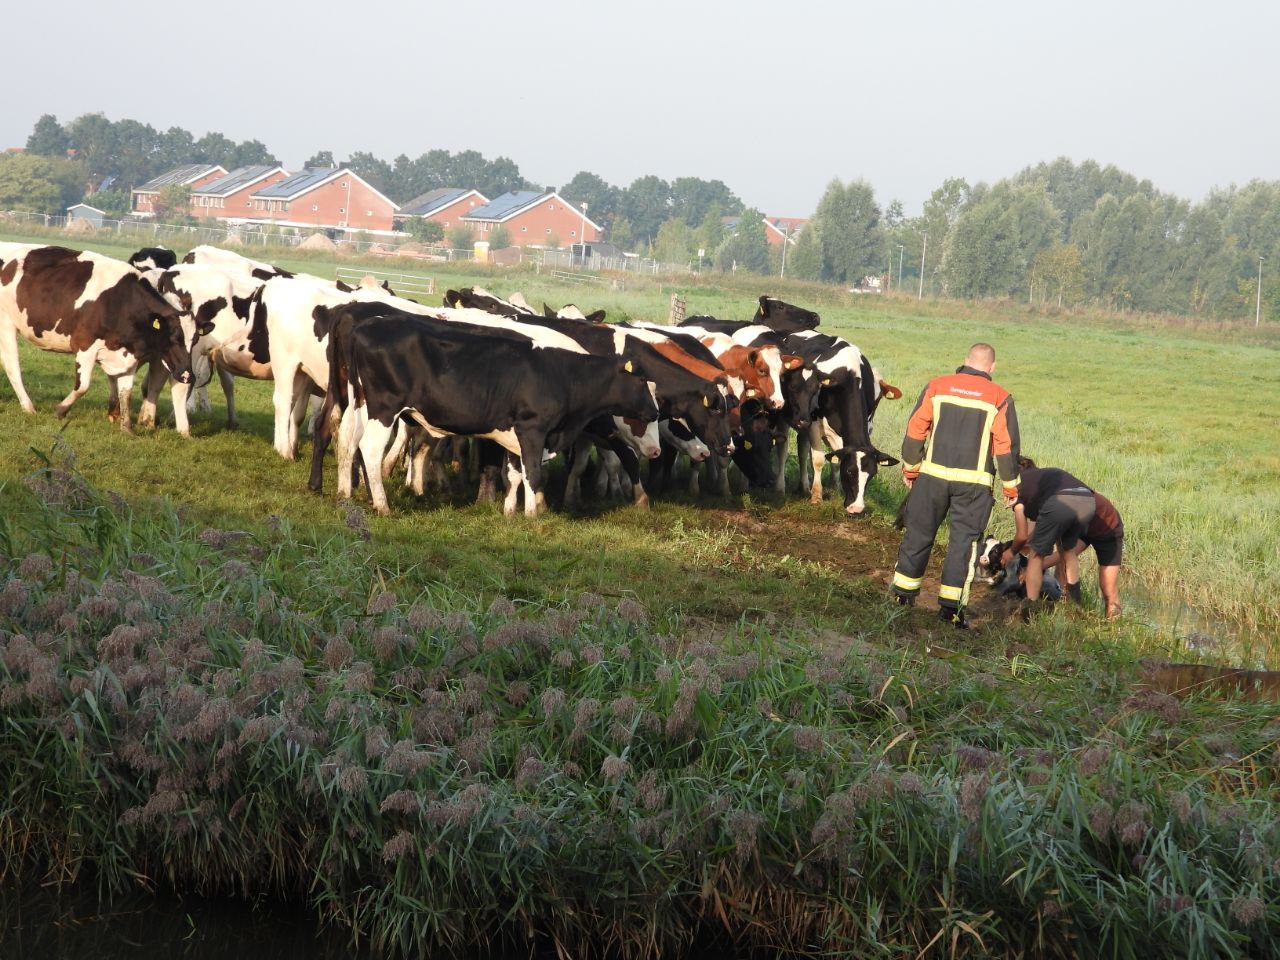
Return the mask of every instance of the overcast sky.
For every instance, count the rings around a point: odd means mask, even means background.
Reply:
[[[532,181],[557,186],[584,168],[622,186],[645,174],[721,178],[745,200],[775,215],[807,215],[832,177],[868,179],[882,203],[897,197],[911,214],[946,176],[990,181],[1060,155],[1114,164],[1165,189],[1197,200],[1214,186],[1280,177],[1280,3],[1221,0],[1210,4],[1162,0],[1058,3],[925,0],[869,3],[802,0],[616,3],[590,2],[335,2],[331,0],[137,4],[102,0],[41,0],[5,5],[2,60],[6,91],[0,102],[0,146],[23,144],[38,116],[49,111],[65,121],[86,111],[264,142],[291,168],[320,148],[391,157],[441,148],[510,156]]]

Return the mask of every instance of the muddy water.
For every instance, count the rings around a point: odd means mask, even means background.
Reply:
[[[141,894],[116,898],[107,904],[99,903],[94,890],[72,889],[58,893],[47,887],[0,888],[0,958],[31,960],[246,960],[365,960],[373,955],[353,949],[340,932],[323,930],[314,919],[285,905],[270,903],[256,908],[234,901]]]

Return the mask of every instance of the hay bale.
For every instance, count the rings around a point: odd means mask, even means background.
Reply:
[[[337,245],[325,235],[321,233],[315,233],[308,237],[299,245],[299,249],[306,250],[314,250],[332,252],[337,251]]]
[[[93,233],[97,228],[88,220],[76,218],[67,222],[64,229],[66,233],[78,234]]]

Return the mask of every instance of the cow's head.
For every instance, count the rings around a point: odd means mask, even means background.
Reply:
[[[839,465],[846,513],[854,517],[862,517],[865,511],[865,493],[870,480],[875,476],[880,466],[891,466],[900,462],[896,459],[883,453],[869,443],[859,446],[849,446],[833,451],[827,455],[828,461]]]
[[[191,351],[193,333],[189,328],[195,327],[190,314],[184,315],[165,301],[158,300],[153,308],[145,314],[138,333],[145,345],[144,352],[139,355],[152,360],[159,360],[176,382],[188,384],[193,382]]]
[[[706,381],[696,392],[696,399],[689,403],[681,405],[677,413],[683,417],[694,434],[704,442],[711,451],[723,456],[728,456],[732,450],[732,439],[735,427],[732,414],[736,407],[736,398],[729,392],[725,382],[721,377],[713,381]]]
[[[658,421],[646,421],[638,419],[615,417],[618,436],[640,456],[647,459],[656,459],[661,453],[661,445]]]
[[[796,430],[802,430],[809,426],[816,415],[819,396],[822,387],[823,375],[811,365],[805,365],[802,360],[799,367],[785,370],[782,380],[782,388],[789,422]],[[800,360],[784,356],[784,367],[788,359]]]
[[[764,325],[778,332],[786,333],[804,330],[814,329],[820,324],[820,316],[815,312],[766,296],[761,296],[758,301],[759,305],[753,323]]]
[[[658,420],[659,412],[653,383],[648,380],[642,368],[632,360],[627,360],[618,367],[617,403],[614,415],[648,423]]]
[[[759,396],[754,398],[760,400],[766,408],[773,410],[781,410],[785,402],[781,388],[781,379],[783,371],[782,355],[778,348],[771,346],[765,346],[750,351],[746,356],[754,376],[753,388],[758,390]]]

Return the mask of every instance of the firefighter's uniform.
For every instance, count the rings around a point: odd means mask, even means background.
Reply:
[[[978,547],[993,506],[993,488],[997,473],[1009,498],[1017,495],[1019,436],[1013,397],[983,372],[962,365],[954,374],[933,379],[922,393],[909,419],[903,446],[903,476],[914,481],[906,518],[906,527],[893,580],[893,590],[905,602],[915,602],[936,534],[945,516],[950,516],[950,537],[939,590],[940,606],[962,626],[962,610],[968,601]]]

